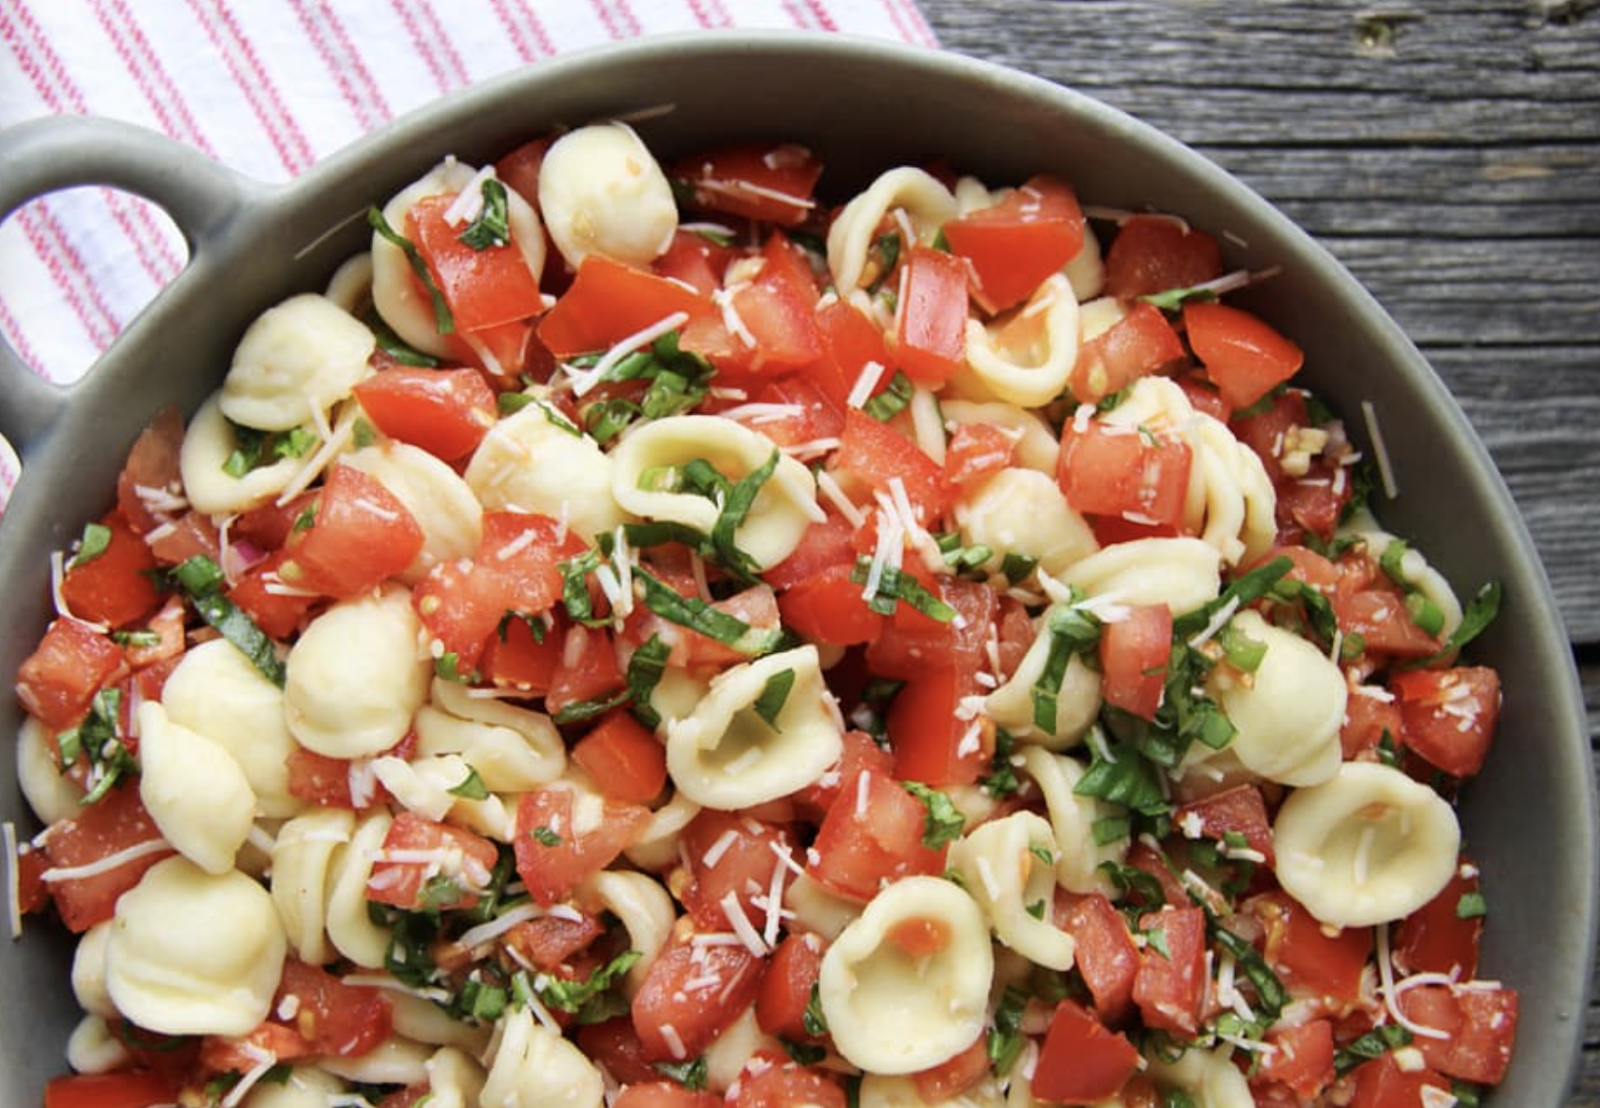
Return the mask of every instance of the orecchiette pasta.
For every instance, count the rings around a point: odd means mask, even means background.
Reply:
[[[544,404],[535,402],[494,425],[473,454],[463,477],[484,508],[537,512],[566,522],[576,533],[586,538],[612,531],[629,517],[612,497],[613,460],[590,437],[579,432]]]
[[[1021,466],[1054,477],[1059,449],[1059,439],[1036,413],[997,401],[980,401],[940,398],[940,409],[948,424],[984,425],[997,428],[1015,439],[1017,461]]]
[[[375,754],[394,746],[405,734],[428,689],[428,664],[417,655],[421,627],[405,589],[389,586],[372,595],[337,604],[312,620],[289,654],[284,698],[289,731],[300,744],[328,757],[355,758]]]
[[[990,1078],[983,1079],[964,1091],[952,1096],[945,1096],[935,1101],[928,1101],[919,1090],[918,1083],[910,1077],[867,1074],[862,1079],[858,1093],[860,1108],[998,1108],[1004,1101],[997,1082]]]
[[[659,419],[626,435],[613,452],[612,496],[626,511],[646,519],[683,524],[711,533],[720,513],[720,505],[705,496],[682,488],[682,467],[698,460],[708,462],[730,483],[737,484],[774,459],[775,465],[733,533],[734,542],[763,570],[791,554],[810,523],[820,517],[814,479],[802,463],[777,451],[776,445],[765,436],[730,420],[691,415]]]
[[[314,1066],[295,1066],[282,1080],[260,1081],[252,1088],[242,1103],[242,1108],[325,1108],[347,1089],[345,1081]]]
[[[80,810],[81,793],[70,780],[59,772],[51,735],[37,718],[27,717],[19,730],[16,742],[17,773],[19,786],[32,811],[45,823],[73,818]]]
[[[1435,792],[1399,770],[1380,763],[1347,762],[1327,782],[1294,791],[1279,810],[1273,826],[1278,878],[1285,889],[1321,922],[1338,927],[1369,926],[1403,918],[1430,901],[1451,878],[1459,855],[1460,831],[1453,808]]]
[[[368,363],[375,346],[374,336],[366,326],[332,301],[315,293],[294,296],[262,314],[245,333],[236,350],[219,396],[219,408],[229,420],[247,427],[270,431],[287,431],[297,427],[318,425],[332,406],[348,396],[353,386],[370,370]]]
[[[410,566],[397,577],[402,581],[412,585],[437,564],[471,556],[480,543],[482,508],[470,487],[451,467],[420,448],[399,442],[387,442],[352,451],[342,461],[373,477],[404,506],[423,531],[423,547]]]
[[[328,1072],[358,1084],[416,1085],[427,1081],[427,1065],[432,1053],[428,1046],[392,1035],[366,1054],[353,1056],[325,1055],[319,1061],[319,1065]]]
[[[235,857],[250,831],[257,802],[242,769],[222,745],[169,720],[160,701],[145,701],[138,708],[141,769],[139,789],[141,799],[167,840],[193,863],[210,874],[223,874],[233,870]]]
[[[234,870],[220,875],[209,875],[181,856],[158,862],[117,902],[106,953],[106,986],[116,1010],[143,1028],[170,1034],[244,1035],[266,1019],[277,986],[286,950],[285,934],[270,896],[256,881]]]
[[[1439,634],[1447,639],[1460,627],[1463,613],[1460,602],[1448,581],[1428,561],[1422,552],[1408,545],[1396,562],[1396,572],[1406,585],[1422,594],[1438,611],[1441,618]],[[1397,540],[1396,536],[1382,530],[1369,518],[1355,520],[1348,531],[1364,541],[1371,556],[1380,560]]]
[[[827,238],[827,260],[835,286],[841,296],[847,296],[868,282],[863,279],[872,243],[884,218],[897,209],[904,212],[917,239],[925,244],[933,240],[940,225],[957,215],[957,200],[944,185],[923,170],[899,166],[880,175],[869,188],[852,199],[830,225]]]
[[[891,1075],[908,1074],[940,1064],[970,1045],[982,1031],[994,969],[988,924],[976,902],[956,885],[934,877],[907,877],[884,888],[866,907],[859,918],[845,927],[824,955],[819,982],[820,1004],[839,1051],[853,1064],[869,1072]],[[934,953],[911,955],[890,937],[898,925],[925,920],[943,942]]]
[[[180,470],[186,497],[196,511],[219,515],[241,512],[265,503],[284,491],[302,467],[301,460],[285,457],[236,477],[223,468],[237,447],[235,434],[220,406],[218,393],[203,402],[190,421],[183,440],[180,456]]]
[[[706,1088],[716,1092],[726,1092],[733,1086],[747,1066],[760,1066],[764,1061],[758,1052],[765,1051],[774,1052],[782,1050],[782,1044],[774,1037],[766,1034],[760,1029],[753,1004],[745,1010],[707,1049],[704,1055],[707,1063]]]
[[[1216,549],[1197,538],[1141,538],[1108,546],[1074,564],[1059,578],[1063,583],[1076,586],[1095,598],[1132,606],[1166,604],[1176,617],[1199,608],[1217,596],[1220,590],[1220,557]]]
[[[982,568],[991,573],[999,571],[1007,553],[1033,557],[1044,572],[1056,575],[1100,548],[1084,518],[1071,508],[1054,479],[1033,469],[1007,468],[994,474],[956,502],[952,511],[968,545],[986,545],[994,553]]]
[[[1196,1108],[1254,1108],[1256,1101],[1244,1075],[1230,1058],[1230,1048],[1224,1047],[1215,1050],[1193,1049],[1185,1051],[1176,1060],[1153,1059],[1150,1072],[1160,1086],[1185,1092]]]
[[[784,796],[815,780],[839,758],[842,745],[840,728],[824,699],[828,696],[815,647],[808,645],[764,657],[719,673],[694,714],[668,725],[666,748],[668,770],[680,791],[702,806],[725,809],[742,808]],[[767,701],[773,688],[781,691],[774,709]]]
[[[1074,653],[1067,662],[1056,696],[1053,724],[1048,730],[1038,725],[1033,691],[1045,672],[1051,649],[1050,619],[1059,608],[1051,607],[1037,620],[1035,637],[1010,678],[986,696],[984,709],[997,726],[1004,727],[1016,737],[1055,750],[1065,749],[1079,742],[1095,720],[1101,705],[1099,674]]]
[[[642,955],[628,972],[625,987],[630,994],[638,990],[651,966],[670,937],[676,914],[670,894],[658,881],[642,873],[603,871],[591,878],[590,885],[598,902],[621,922],[628,935],[630,948]]]
[[[350,810],[335,808],[310,812],[290,820],[280,828],[271,853],[270,893],[291,950],[303,961],[316,965],[330,961],[334,955],[327,940],[327,902],[334,856],[349,843],[354,833],[355,817]]]
[[[85,932],[74,952],[71,975],[71,983],[75,999],[86,1013],[108,1019],[116,1019],[117,1011],[106,986],[106,957],[112,928],[110,922],[99,924]]]
[[[1097,841],[1093,828],[1097,821],[1114,816],[1118,809],[1094,797],[1078,795],[1076,788],[1084,772],[1082,764],[1070,757],[1052,753],[1047,748],[1031,746],[1023,754],[1025,770],[1043,795],[1056,849],[1056,875],[1063,887],[1075,893],[1112,892],[1111,881],[1099,867],[1106,862],[1120,863],[1126,855],[1129,844],[1126,838],[1113,838],[1103,844]]]
[[[988,325],[974,318],[967,321],[965,340],[966,372],[958,378],[957,386],[968,392],[997,399],[1021,407],[1036,407],[1050,402],[1064,392],[1077,357],[1079,334],[1078,302],[1066,278],[1058,274],[1043,283],[1030,301],[1014,315]]]
[[[556,140],[545,154],[540,170],[538,198],[550,238],[570,266],[576,269],[591,253],[630,265],[645,266],[668,249],[679,222],[670,184],[654,157],[632,129],[622,122],[579,127]]]
[[[566,749],[557,730],[547,715],[488,698],[473,696],[459,683],[436,679],[432,685],[432,701],[419,710],[415,720],[419,756],[457,754],[475,769],[487,789],[493,792],[522,792],[560,777],[566,766]]]
[[[105,1018],[91,1014],[83,1017],[75,1027],[68,1041],[66,1055],[69,1064],[77,1073],[105,1073],[126,1065],[133,1058],[128,1047],[113,1034]]]
[[[499,1030],[499,1038],[480,1097],[482,1108],[599,1108],[603,1101],[603,1080],[598,1070],[570,1041],[536,1021],[532,1012],[525,1008],[506,1015]]]
[[[985,911],[998,939],[1039,965],[1063,971],[1072,967],[1075,943],[1072,937],[1048,921],[1056,885],[1056,837],[1049,822],[1030,812],[1020,812],[982,824],[953,846],[948,860],[962,878],[964,886]]]
[[[442,754],[406,760],[395,756],[384,756],[372,760],[373,772],[399,805],[434,821],[450,820],[496,841],[509,842],[513,839],[514,812],[508,811],[500,797],[492,793],[479,800],[453,792],[472,779],[474,767],[458,754]]]
[[[445,1047],[434,1052],[425,1065],[428,1082],[430,1108],[477,1108],[486,1076],[482,1068],[470,1055],[455,1047]]]

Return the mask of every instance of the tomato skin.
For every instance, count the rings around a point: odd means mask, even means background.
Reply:
[[[1374,1059],[1364,1063],[1353,1071],[1354,1087],[1350,1108],[1412,1108],[1423,1103],[1422,1088],[1434,1088],[1446,1093],[1450,1091],[1450,1081],[1431,1069],[1406,1070],[1401,1068],[1392,1052],[1387,1052]]]
[[[1403,722],[1403,743],[1440,770],[1457,777],[1471,777],[1480,772],[1495,733],[1501,702],[1499,674],[1490,667],[1473,666],[1439,670],[1414,670],[1395,675],[1390,686],[1398,699]]]
[[[1245,783],[1180,806],[1174,814],[1174,825],[1185,830],[1192,821],[1198,828],[1201,836],[1221,842],[1229,832],[1242,836],[1247,847],[1265,856],[1265,864],[1270,867],[1274,864],[1272,833],[1264,799],[1258,785]]]
[[[515,845],[516,867],[535,902],[547,907],[565,898],[578,883],[610,864],[634,839],[650,818],[649,810],[639,805],[601,799],[597,823],[580,832],[574,829],[574,799],[577,794],[569,788],[540,788],[522,794],[518,807]],[[559,841],[541,843],[534,833],[542,831],[555,836]]]
[[[1418,1024],[1447,1033],[1444,1038],[1416,1034],[1412,1044],[1421,1052],[1429,1067],[1449,1077],[1489,1085],[1500,1083],[1508,1066],[1519,1013],[1519,998],[1516,991],[1499,986],[1471,986],[1424,985],[1406,990],[1397,1001],[1403,1014]]]
[[[1071,1000],[1063,1000],[1058,1004],[1042,1044],[1032,1083],[1033,1094],[1040,1099],[1071,1105],[1092,1105],[1114,1096],[1137,1070],[1140,1061],[1138,1052],[1123,1034],[1111,1032],[1092,1014]]]
[[[663,1079],[632,1084],[625,1086],[612,1103],[610,1108],[722,1108],[724,1102],[723,1098],[707,1090],[692,1090],[675,1081]]]
[[[691,187],[694,208],[788,226],[796,226],[804,222],[813,208],[812,194],[824,164],[807,148],[794,144],[748,144],[725,147],[680,159],[672,169],[671,177]]]
[[[467,225],[453,226],[445,220],[445,214],[456,201],[455,194],[425,197],[414,204],[406,214],[407,229],[450,307],[457,331],[474,332],[522,320],[540,313],[543,304],[537,280],[515,241],[478,250],[459,240]]]
[[[778,945],[771,958],[757,997],[755,1012],[758,1025],[764,1033],[797,1042],[814,1042],[817,1038],[805,1027],[805,1012],[818,979],[825,946],[822,940],[813,933],[790,932]]]
[[[664,748],[652,733],[625,711],[618,709],[605,714],[592,730],[575,744],[571,752],[572,759],[593,778],[605,795],[617,800],[639,803],[654,799],[665,786],[667,774]]]
[[[890,361],[883,334],[874,322],[846,300],[834,300],[815,309],[815,320],[826,356],[807,373],[841,410],[846,408],[851,391],[869,362],[886,367]],[[887,386],[889,375],[884,373],[875,392]]]
[[[1105,256],[1107,293],[1122,300],[1200,284],[1222,274],[1220,246],[1210,234],[1183,225],[1179,220],[1157,215],[1136,215],[1122,222]]]
[[[44,1108],[139,1108],[176,1103],[178,1096],[178,1086],[172,1079],[163,1075],[144,1071],[126,1071],[97,1074],[82,1073],[58,1076],[47,1083],[43,1100]]]
[[[665,278],[626,265],[594,253],[583,258],[573,283],[537,325],[538,338],[558,359],[603,350],[677,312],[685,312],[691,320],[712,315],[715,309],[709,298]]]
[[[905,256],[893,355],[896,365],[916,383],[932,386],[942,385],[961,368],[964,361],[967,296],[967,276],[964,264],[956,256],[916,244]]]
[[[392,1008],[386,996],[376,987],[347,984],[326,970],[291,957],[285,961],[273,1011],[278,1011],[283,1000],[291,995],[297,998],[293,1027],[307,1042],[312,1054],[356,1057],[369,1053],[389,1037],[392,1027]]]
[[[732,246],[720,245],[695,232],[680,228],[675,232],[667,251],[655,259],[651,265],[652,272],[664,277],[687,283],[700,293],[709,297],[723,287],[723,277],[731,261],[740,254]]]
[[[754,1001],[760,986],[764,963],[742,946],[721,945],[695,946],[691,940],[668,948],[653,962],[632,1002],[631,1019],[646,1061],[682,1061],[697,1056]],[[684,987],[690,982],[703,982],[691,993]]]
[[[1106,624],[1100,637],[1098,650],[1103,675],[1102,694],[1106,703],[1147,720],[1153,720],[1162,700],[1171,648],[1173,617],[1170,609],[1164,603],[1130,608],[1125,619]]]
[[[900,480],[918,523],[925,525],[945,511],[949,497],[941,467],[909,438],[893,427],[852,408],[847,411],[840,445],[826,466],[848,495],[859,502],[875,492],[890,493],[892,481]]]
[[[106,636],[75,620],[60,617],[50,624],[36,649],[18,668],[17,694],[25,709],[55,733],[75,724],[86,715],[96,692],[119,677],[127,666],[121,649]]]
[[[1318,1019],[1293,1027],[1270,1033],[1266,1040],[1279,1048],[1267,1056],[1258,1074],[1260,1081],[1282,1083],[1301,1097],[1316,1097],[1335,1077],[1335,1047],[1332,1022],[1326,1019]]]
[[[1064,427],[1057,464],[1057,482],[1070,505],[1079,512],[1120,518],[1142,525],[1174,527],[1181,526],[1192,459],[1190,446],[1180,439],[1156,435],[1151,441],[1134,428],[1115,427],[1092,419],[1081,432],[1070,419]]]
[[[824,818],[814,841],[815,861],[806,868],[810,876],[841,896],[864,903],[876,895],[883,882],[906,876],[942,873],[947,847],[931,848],[922,843],[926,819],[926,806],[892,778],[872,769],[859,774],[855,790],[841,793]]]
[[[890,707],[886,724],[897,769],[904,777],[937,787],[975,783],[987,768],[993,740],[976,721],[959,718],[958,709],[963,697],[981,692],[970,672],[948,665],[933,665],[907,680]]]
[[[1190,302],[1183,306],[1182,316],[1189,343],[1228,406],[1234,410],[1246,408],[1263,398],[1273,388],[1292,377],[1304,363],[1304,353],[1299,347],[1254,314],[1226,304]]]
[[[862,594],[863,586],[851,579],[853,565],[839,564],[827,568],[785,590],[777,599],[783,623],[810,641],[843,645],[869,643],[876,639],[883,629],[885,617],[869,608]]]
[[[1197,1033],[1205,983],[1206,924],[1204,911],[1197,907],[1177,908],[1169,906],[1141,917],[1141,928],[1147,932],[1158,928],[1165,933],[1167,954],[1148,945],[1141,953],[1139,970],[1134,983],[1133,997],[1147,1026],[1193,1037]]]
[[[160,831],[140,798],[137,786],[132,783],[114,787],[95,804],[83,808],[77,817],[53,825],[42,849],[54,868],[68,868],[91,864],[140,844],[163,839]],[[92,876],[52,882],[49,887],[62,921],[69,930],[77,934],[111,918],[120,895],[137,885],[146,870],[175,852],[165,848],[130,860],[113,869]]]
[[[1442,890],[1432,900],[1400,922],[1395,930],[1393,952],[1394,962],[1408,973],[1434,972],[1452,975],[1458,980],[1473,980],[1477,977],[1479,947],[1484,921],[1481,915],[1460,918],[1457,909],[1463,897],[1480,891],[1477,868],[1464,858],[1456,872]]]
[[[1353,689],[1347,700],[1346,714],[1340,732],[1341,750],[1344,760],[1352,760],[1364,753],[1377,749],[1382,744],[1385,733],[1389,736],[1391,746],[1397,748],[1401,738],[1402,718],[1398,704]]]
[[[681,894],[681,901],[698,927],[706,931],[727,931],[733,929],[723,901],[733,895],[746,919],[758,925],[767,918],[767,909],[754,902],[758,897],[764,906],[775,876],[783,865],[778,854],[789,850],[788,836],[780,828],[749,815],[709,809],[698,813],[683,832],[683,844],[688,858],[691,881]]]
[[[940,1065],[911,1075],[923,1104],[934,1105],[948,1103],[961,1096],[989,1074],[991,1064],[987,1049],[987,1035],[980,1034],[971,1046]]]
[[[1107,897],[1099,893],[1092,893],[1075,901],[1067,911],[1061,927],[1074,937],[1076,944],[1076,963],[1093,997],[1095,1011],[1107,1024],[1120,1024],[1132,1009],[1134,983],[1138,974],[1140,954],[1122,917]]]
[[[374,863],[367,887],[367,899],[409,910],[470,908],[478,903],[479,895],[472,888],[485,885],[499,855],[492,842],[466,829],[429,820],[406,809],[396,816],[384,840],[383,854],[417,851],[459,851],[464,859],[458,894],[449,900],[424,900],[428,863],[379,859]]]
[[[316,500],[311,525],[292,531],[284,546],[290,558],[279,566],[279,576],[287,585],[344,600],[369,590],[409,566],[423,546],[424,536],[419,524],[404,504],[376,479],[348,464],[333,465]]]
[[[726,1098],[727,1108],[846,1108],[847,1097],[838,1077],[825,1070],[800,1066],[786,1058],[780,1058],[769,1052],[758,1052],[747,1065]]]
[[[1369,928],[1346,928],[1331,937],[1308,911],[1285,893],[1270,892],[1251,899],[1249,909],[1263,924],[1263,957],[1282,976],[1286,985],[1297,994],[1331,998],[1340,1003],[1360,1003],[1362,973],[1374,945]]]
[[[74,561],[66,568],[61,585],[62,596],[71,611],[81,619],[121,628],[146,616],[160,604],[163,595],[147,575],[158,567],[156,559],[144,540],[117,511],[99,521],[109,534],[109,543],[103,551],[87,561]]]
[[[472,453],[498,416],[495,395],[478,371],[471,369],[431,369],[400,366],[383,371],[355,385],[353,392],[370,419],[385,435],[420,448],[448,463]]]
[[[1030,296],[1045,279],[1060,269],[1082,249],[1084,235],[1084,218],[1073,189],[1065,181],[1042,174],[1031,178],[999,203],[945,223],[942,230],[953,254],[966,259],[971,265],[973,298],[991,315],[1015,306]]]
[[[1073,397],[1081,403],[1095,403],[1185,356],[1182,342],[1159,308],[1141,301],[1127,309],[1123,317],[1110,327],[1082,344],[1069,379],[1069,387]]]
[[[174,494],[182,490],[179,459],[185,430],[183,413],[176,405],[166,405],[159,410],[134,441],[117,480],[117,507],[137,535],[144,536],[166,522],[166,515],[154,512],[140,492]]]

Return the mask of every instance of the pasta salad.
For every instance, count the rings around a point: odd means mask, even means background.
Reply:
[[[243,333],[221,386],[188,418],[163,410],[134,444],[110,509],[54,565],[57,616],[20,672],[19,778],[44,830],[24,843],[8,824],[13,915],[50,912],[80,937],[70,982],[84,1013],[45,1105],[715,1108],[1086,1105],[1179,1108],[1473,1104],[1510,1064],[1517,993],[1477,974],[1485,902],[1452,802],[1482,766],[1499,710],[1498,676],[1458,657],[1498,604],[1492,583],[1464,603],[1420,551],[1378,526],[1365,502],[1386,461],[1359,455],[1338,416],[1296,383],[1302,350],[1228,296],[1271,275],[1225,271],[1219,239],[1173,215],[1083,207],[1069,182],[1046,174],[999,188],[945,166],[893,166],[834,208],[817,199],[823,163],[793,143],[723,147],[662,165],[629,126],[602,123],[534,141],[479,169],[449,158],[369,215],[372,241],[327,287],[272,306]]]

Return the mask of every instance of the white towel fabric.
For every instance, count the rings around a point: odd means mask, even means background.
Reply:
[[[284,181],[396,115],[486,77],[582,47],[658,33],[728,27],[808,29],[872,36],[936,48],[934,34],[911,0],[250,0],[0,0],[0,128],[52,113],[95,114],[142,124],[185,142],[247,175],[266,181]],[[87,187],[31,202],[0,225],[0,333],[34,370],[55,381],[74,381],[184,263],[184,246],[176,230],[160,209],[127,194]],[[0,438],[0,509],[20,469],[15,455]]]

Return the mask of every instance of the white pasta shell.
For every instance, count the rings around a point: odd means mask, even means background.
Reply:
[[[79,1006],[87,1013],[109,1019],[116,1018],[118,1014],[106,985],[106,959],[112,927],[108,920],[90,928],[82,935],[74,951],[70,978],[73,994]]]
[[[720,508],[705,496],[657,488],[658,475],[703,458],[734,484],[766,464],[778,448],[769,438],[734,421],[713,416],[685,415],[650,421],[625,436],[612,452],[612,495],[622,508],[642,518],[684,524],[709,534],[717,520]],[[733,534],[736,546],[750,556],[760,570],[770,568],[793,552],[810,524],[822,516],[816,502],[816,484],[809,470],[795,458],[779,453],[774,471],[760,488],[748,513]]]
[[[80,813],[82,792],[59,769],[52,733],[37,718],[29,716],[24,721],[18,733],[16,744],[17,773],[19,786],[33,813],[46,825],[73,818]]]
[[[1086,770],[1079,761],[1037,746],[1030,746],[1023,751],[1024,768],[1042,793],[1056,848],[1056,877],[1062,886],[1075,893],[1086,894],[1097,892],[1110,895],[1115,891],[1108,877],[1098,868],[1107,861],[1122,863],[1130,844],[1125,836],[1100,844],[1096,843],[1093,831],[1097,820],[1121,814],[1121,809],[1096,798],[1077,794],[1075,788]]]
[[[346,843],[335,843],[327,861],[324,910],[324,925],[329,941],[342,956],[363,967],[378,968],[383,966],[392,936],[389,930],[374,923],[370,916],[367,883],[371,875],[374,859],[381,849],[392,822],[391,814],[380,809],[360,819]]]
[[[918,1083],[911,1077],[868,1073],[862,1076],[858,1098],[859,1108],[999,1108],[1005,1101],[1000,1092],[999,1083],[989,1074],[960,1093],[931,1102],[924,1099],[918,1089]],[[1013,1087],[1023,1086],[1023,1082],[1013,1080]]]
[[[601,1074],[576,1045],[536,1021],[531,1010],[522,1005],[502,1018],[498,1042],[480,1098],[481,1104],[498,1108],[601,1108],[605,1086]]]
[[[1070,657],[1057,693],[1056,710],[1053,727],[1047,732],[1037,726],[1034,715],[1033,688],[1044,673],[1050,649],[1049,619],[1054,607],[1035,620],[1036,636],[1011,677],[984,698],[984,711],[994,723],[1021,740],[1053,750],[1063,750],[1077,744],[1092,725],[1101,708],[1100,675],[1077,655]]]
[[[355,830],[355,815],[345,808],[316,809],[288,821],[280,828],[271,852],[270,894],[291,950],[303,961],[317,966],[333,960],[334,952],[327,941],[329,892],[335,855],[348,844]]]
[[[1447,639],[1459,628],[1463,615],[1462,606],[1448,580],[1431,565],[1423,553],[1414,546],[1409,546],[1398,560],[1398,572],[1408,586],[1416,590],[1435,605],[1443,618],[1440,635]],[[1350,533],[1359,535],[1367,544],[1368,553],[1375,559],[1380,559],[1396,539],[1394,535],[1372,526],[1363,525]]]
[[[845,298],[862,286],[863,272],[880,224],[892,210],[904,210],[919,243],[931,243],[942,225],[957,215],[957,200],[942,183],[922,169],[902,166],[885,171],[864,191],[849,201],[830,226],[827,238],[828,265],[840,296]]]
[[[1044,572],[1056,576],[1100,548],[1086,520],[1070,506],[1054,478],[1032,469],[1013,467],[1000,470],[962,495],[952,509],[966,545],[986,545],[995,553],[982,567],[991,574],[999,571],[1008,552],[1033,558]]]
[[[132,1060],[131,1052],[111,1031],[106,1018],[88,1013],[75,1026],[68,1039],[65,1054],[68,1065],[77,1073],[104,1073],[127,1067]]]
[[[406,584],[415,584],[436,564],[473,556],[482,536],[482,508],[469,485],[450,466],[417,446],[391,441],[362,448],[344,456],[343,462],[373,477],[404,506],[422,530],[424,543],[412,563],[397,576]]]
[[[596,534],[610,532],[630,518],[612,497],[612,458],[590,437],[576,432],[542,403],[534,403],[494,424],[474,453],[463,476],[485,510],[505,509],[540,513],[565,522],[581,537],[591,541]]]
[[[1340,927],[1369,926],[1404,918],[1432,899],[1448,882],[1456,867],[1461,835],[1454,810],[1440,795],[1397,769],[1378,763],[1348,762],[1326,783],[1294,791],[1280,808],[1273,829],[1278,878],[1284,889],[1322,923]]]
[[[660,882],[645,874],[622,870],[603,870],[593,875],[586,885],[602,906],[622,923],[629,939],[628,948],[642,955],[629,970],[624,980],[623,991],[630,998],[636,993],[670,937],[677,913],[671,896]]]
[[[1054,905],[1056,838],[1050,823],[1035,813],[1023,811],[981,824],[950,848],[948,862],[962,877],[964,887],[987,914],[997,939],[1039,965],[1062,972],[1072,967],[1075,948],[1074,938],[1047,919]],[[1043,861],[1035,849],[1053,861]],[[1041,917],[1032,914],[1042,906]]]
[[[428,1080],[427,1065],[432,1053],[428,1046],[392,1035],[367,1053],[357,1056],[326,1055],[319,1058],[319,1064],[324,1070],[359,1084],[416,1085]]]
[[[1063,583],[1076,586],[1095,599],[1131,606],[1166,604],[1175,617],[1194,611],[1217,597],[1220,591],[1220,555],[1214,547],[1194,537],[1146,538],[1116,543],[1078,561],[1059,577]]]
[[[1185,1091],[1196,1108],[1255,1108],[1256,1103],[1245,1076],[1230,1058],[1231,1048],[1225,1046],[1212,1051],[1196,1048],[1185,1051],[1176,1060],[1168,1062],[1154,1056],[1150,1060],[1150,1074],[1162,1088]]]
[[[638,135],[624,123],[608,123],[580,127],[558,138],[546,152],[539,173],[539,203],[550,237],[570,267],[577,269],[585,257],[595,254],[630,265],[645,266],[668,249],[678,224],[677,206],[664,172]]]
[[[139,705],[136,718],[139,732],[139,796],[165,838],[183,855],[208,874],[222,874],[233,870],[235,856],[250,832],[257,800],[241,767],[221,744],[170,720],[161,702],[146,700]]]
[[[567,765],[565,743],[547,715],[493,699],[473,696],[463,685],[436,678],[432,685],[432,702],[420,709],[415,721],[419,757],[456,753],[477,771],[486,788],[492,792],[523,792],[561,777]]]
[[[372,332],[346,310],[320,294],[298,294],[267,310],[249,326],[238,346],[220,392],[219,405],[224,415],[235,423],[265,431],[283,431],[318,423],[333,405],[349,396],[353,386],[369,372],[369,360],[376,346]]]
[[[277,496],[287,488],[303,465],[300,459],[285,458],[249,471],[241,477],[232,477],[222,468],[237,446],[235,435],[219,405],[219,394],[213,394],[204,401],[191,419],[185,431],[180,453],[180,473],[186,497],[194,509],[205,514],[222,515],[244,511],[261,505]]]
[[[295,1066],[282,1081],[262,1081],[253,1086],[240,1108],[325,1108],[336,1101],[336,1097],[346,1091],[346,1083],[340,1078],[313,1065]]]
[[[180,855],[156,863],[116,904],[107,952],[107,988],[118,1011],[144,1029],[169,1034],[245,1035],[266,1019],[278,984],[286,949],[284,933],[270,896],[256,881],[237,871],[209,875]]]
[[[984,395],[1024,408],[1036,408],[1051,402],[1065,391],[1079,351],[1079,305],[1066,278],[1058,274],[1047,278],[1018,313],[987,324],[974,318],[967,321],[965,335],[965,366],[958,380],[963,392]]]
[[[868,1072],[893,1075],[913,1073],[943,1063],[970,1046],[984,1028],[994,965],[987,920],[973,898],[953,883],[936,877],[914,876],[895,882],[877,894],[857,919],[846,927],[824,954],[818,985],[820,1004],[837,1048],[850,1063]],[[944,930],[944,948],[919,958],[909,955],[889,937],[896,926],[911,921],[930,921]]]

